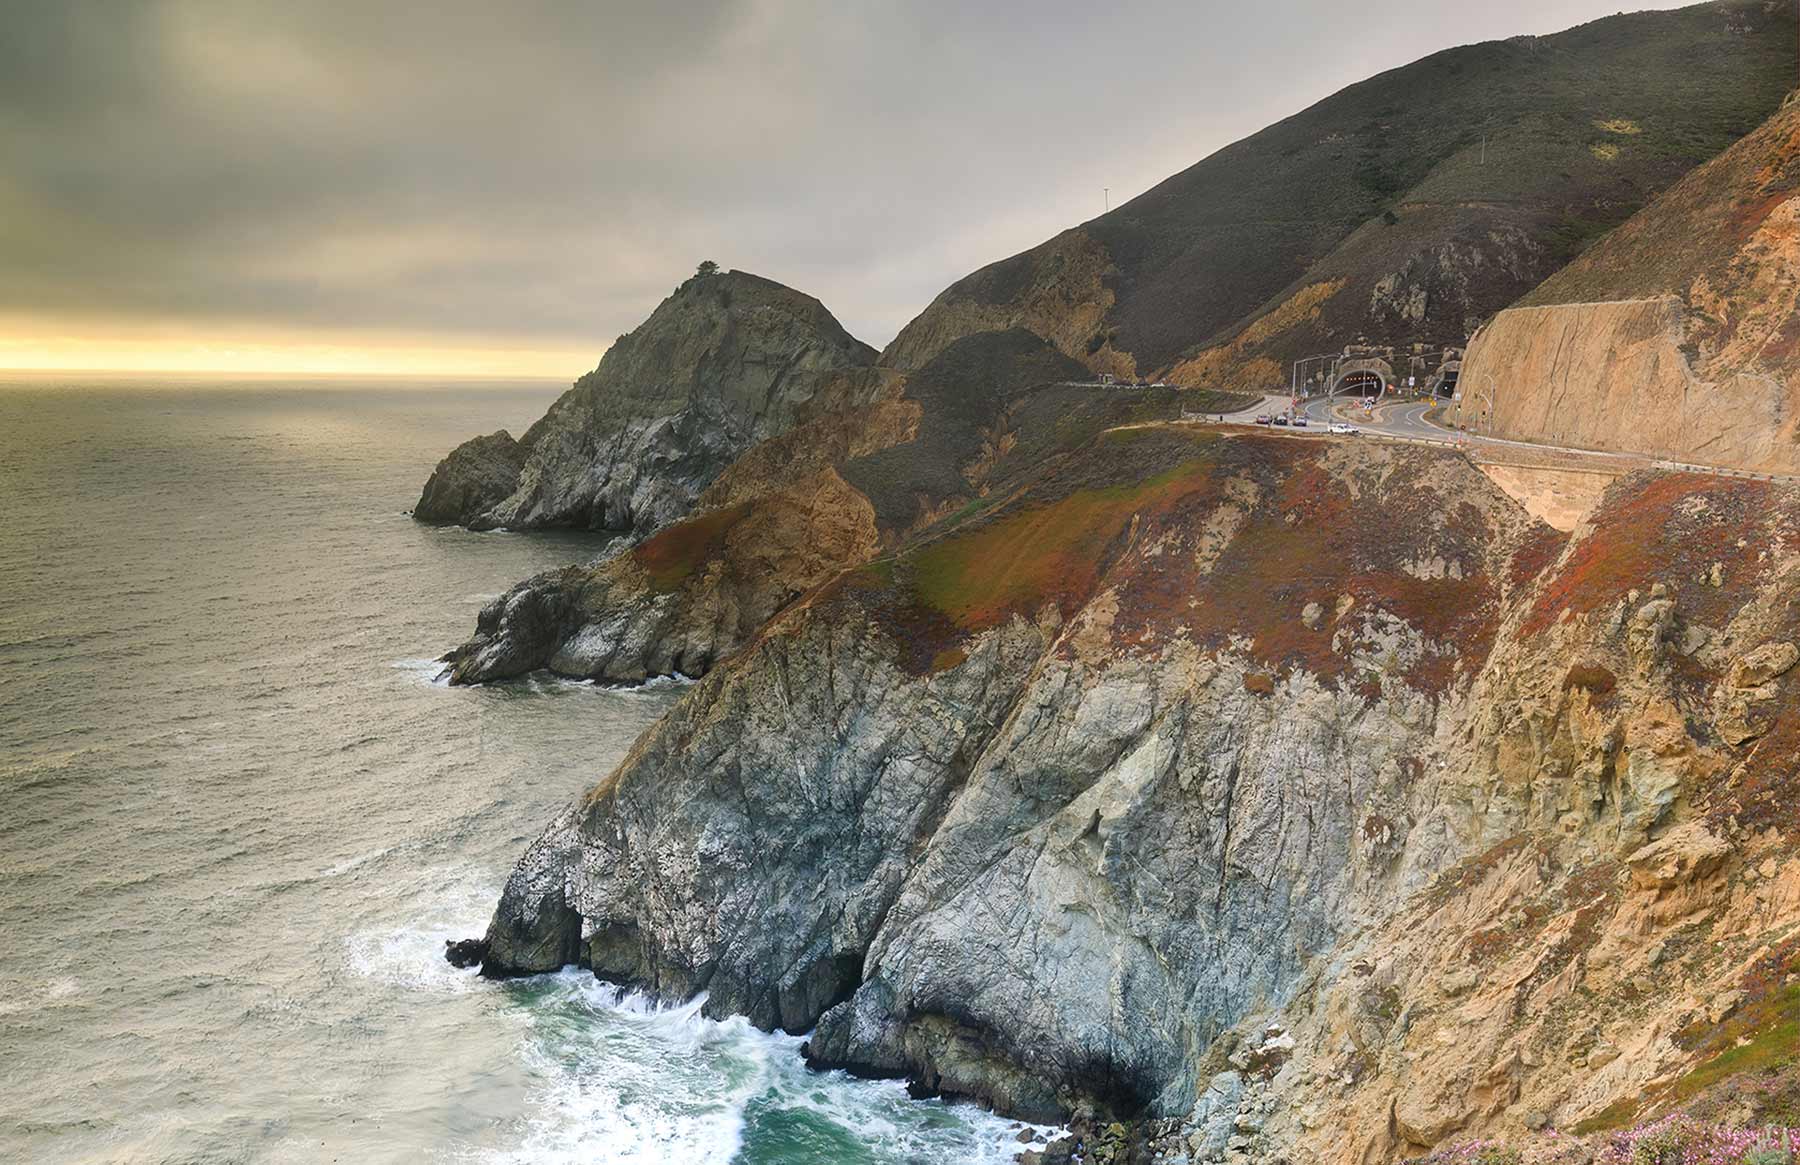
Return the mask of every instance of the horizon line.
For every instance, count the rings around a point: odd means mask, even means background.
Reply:
[[[212,367],[160,367],[108,366],[74,367],[22,365],[18,366],[0,365],[0,377],[49,376],[177,376],[218,379],[272,378],[346,379],[427,379],[472,381],[521,380],[571,383],[585,373],[570,376],[539,373],[401,371],[292,369],[251,369],[235,370]]]

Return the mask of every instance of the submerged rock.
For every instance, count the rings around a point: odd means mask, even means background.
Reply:
[[[487,943],[485,939],[473,938],[461,940],[445,940],[445,960],[453,966],[462,969],[479,966],[487,959]]]

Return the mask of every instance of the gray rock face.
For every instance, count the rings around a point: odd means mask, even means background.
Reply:
[[[529,451],[506,431],[502,430],[493,434],[472,439],[459,446],[440,462],[427,483],[412,515],[418,522],[435,525],[458,524],[497,505],[515,491]]]
[[[1442,848],[1398,860],[1413,820],[1412,788],[1457,707],[1426,660],[1479,667],[1485,617],[1525,520],[1475,470],[1443,458],[1370,453],[1367,467],[1300,443],[1240,444],[1146,437],[1105,441],[1085,468],[1070,465],[1068,507],[1046,522],[1049,494],[1016,518],[1044,538],[1069,523],[1095,521],[1091,544],[1116,548],[1079,599],[1031,599],[1017,581],[1033,561],[1005,516],[892,564],[847,575],[788,609],[690,693],[605,782],[551,825],[515,869],[487,937],[489,973],[534,973],[574,962],[673,999],[706,991],[708,1012],[814,1034],[808,1053],[819,1063],[911,1078],[1031,1118],[1082,1110],[1185,1116],[1212,1076],[1205,1053],[1222,1030],[1294,997],[1311,965],[1407,877],[1424,877],[1455,855]],[[1307,592],[1230,613],[1216,635],[1194,611],[1206,586],[1234,586],[1239,531],[1244,551],[1317,556],[1301,586],[1367,599],[1335,604],[1331,625],[1297,633]],[[998,547],[1012,559],[998,591],[1013,613],[958,634],[923,596],[949,571],[981,568]],[[1317,474],[1314,490],[1368,489],[1365,504],[1390,506],[1383,531],[1295,524],[1280,500],[1293,473]],[[1439,543],[1468,558],[1467,576],[1376,594],[1365,558]],[[1277,667],[1256,655],[1255,637],[1279,637],[1318,662]],[[1133,487],[1129,456],[1177,467]],[[970,580],[950,611],[990,610]],[[1090,508],[1130,487],[1140,510]],[[1473,612],[1468,623],[1433,623],[1445,603]],[[1044,585],[1069,585],[1063,566]]]
[[[722,654],[756,629],[742,625],[759,615],[765,620],[774,609],[746,613],[720,609],[709,620],[695,610],[696,603],[680,592],[661,592],[642,586],[626,561],[619,557],[595,567],[573,567],[547,572],[518,584],[479,612],[475,637],[444,656],[453,684],[480,684],[546,668],[561,676],[633,685],[654,677],[704,675]],[[717,591],[707,596],[721,606]]]
[[[750,638],[785,605],[845,567],[865,560],[877,543],[871,505],[829,470],[795,481],[795,487],[748,503],[710,508],[594,565],[548,572],[518,585],[482,610],[474,638],[447,656],[455,683],[480,683],[544,667],[563,675],[619,683],[638,683],[654,676],[699,676]]]
[[[762,639],[752,653],[777,681],[748,683],[722,670],[702,681],[639,746],[634,760],[550,826],[513,873],[489,936],[489,967],[517,973],[550,970],[572,961],[676,999],[707,990],[710,1014],[744,1014],[760,1025],[803,1032],[861,982],[864,957],[911,864],[912,847],[931,834],[970,768],[983,725],[999,718],[1044,639],[1028,628],[995,637],[978,656],[939,683],[911,684],[868,648],[877,628],[852,617],[816,622]],[[708,774],[700,791],[688,776],[700,756]]]
[[[1065,1111],[1085,1092],[1119,1112],[1178,1113],[1193,1102],[1197,1054],[1262,1001],[1284,1001],[1312,956],[1328,948],[1353,917],[1358,883],[1386,875],[1366,865],[1353,843],[1361,806],[1397,802],[1402,758],[1419,746],[1428,715],[1410,726],[1390,711],[1298,679],[1266,701],[1244,690],[1245,661],[1226,661],[1194,671],[1137,661],[1095,669],[1061,660],[1042,663],[1000,733],[985,746],[969,782],[914,871],[870,951],[867,982],[847,1004],[823,1016],[812,1048],[819,1059],[874,1070],[911,1071],[922,1062],[947,1091],[985,1096],[1006,1109],[1037,1114]],[[1018,1093],[986,1063],[934,1034],[945,1020],[985,1038],[1039,1093]]]
[[[452,683],[472,683],[522,674],[540,667],[580,619],[578,604],[585,577],[582,568],[572,567],[543,573],[519,584],[485,606],[478,615],[476,637],[443,657],[442,661],[450,666]]]
[[[705,487],[745,450],[820,413],[866,403],[876,396],[875,351],[851,337],[815,299],[745,272],[690,278],[637,329],[617,340],[595,371],[581,378],[521,439],[528,452],[510,489],[494,498],[492,488],[457,492],[449,487],[459,476],[452,471],[430,510],[434,521],[454,521],[474,529],[574,527],[644,535],[686,514]],[[466,445],[449,459],[433,480],[474,457]],[[501,478],[483,477],[489,488]]]
[[[815,1035],[809,1053],[819,1063],[914,1076],[933,1089],[980,1097],[1018,1116],[1052,1118],[1088,1100],[1116,1112],[1185,1113],[1197,1091],[1193,1065],[1220,1030],[1293,989],[1309,956],[1329,947],[1349,918],[1357,881],[1374,876],[1352,843],[1360,806],[1396,800],[1402,757],[1431,725],[1428,706],[1413,724],[1301,681],[1265,701],[1244,691],[1242,662],[1191,670],[1141,662],[1100,669],[1046,659],[1053,630],[1020,622],[990,634],[962,665],[921,682],[896,667],[882,629],[857,619],[804,616],[701,685],[647,737],[619,773],[550,827],[513,874],[488,937],[490,968],[539,972],[575,962],[674,999],[708,991],[707,1011]]]

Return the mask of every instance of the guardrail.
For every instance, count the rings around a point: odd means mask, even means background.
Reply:
[[[1483,447],[1505,447],[1538,453],[1548,457],[1630,460],[1641,455],[1612,451],[1571,449],[1494,438],[1459,436],[1436,438],[1413,436],[1362,427],[1357,434],[1390,442],[1450,449],[1473,455]],[[1643,458],[1641,464],[1647,468],[1669,472],[1687,472],[1774,483],[1800,483],[1800,475],[1785,475],[1661,459]],[[1288,436],[1315,436],[1330,435],[1327,426],[1317,430],[1270,427],[1262,431]],[[1213,423],[1218,414],[1194,414],[1183,411],[1178,418],[1184,422]],[[1515,467],[1551,470],[1601,472],[1580,467],[1546,465]],[[1250,425],[1244,414],[1225,414],[1224,423]],[[1621,468],[1620,476],[1632,469]]]
[[[1800,479],[1793,475],[1782,475],[1722,467],[1679,462],[1663,459],[1651,461],[1651,468],[1667,471],[1695,472],[1735,478],[1766,481],[1774,483],[1792,482]]]

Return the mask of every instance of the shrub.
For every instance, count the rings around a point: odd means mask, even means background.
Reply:
[[[1417,1160],[1413,1165],[1519,1165],[1521,1158],[1520,1151],[1495,1140],[1475,1140],[1460,1143],[1434,1152],[1428,1156]]]
[[[1777,1127],[1746,1129],[1703,1123],[1678,1114],[1610,1135],[1597,1156],[1595,1165],[1791,1165],[1794,1151],[1800,1147],[1800,1129]]]

